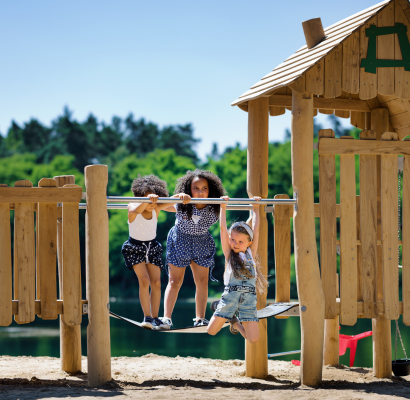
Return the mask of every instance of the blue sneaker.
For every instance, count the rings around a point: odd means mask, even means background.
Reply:
[[[141,326],[147,329],[153,329],[153,327],[154,319],[150,316],[146,316],[148,317],[144,317],[144,319],[142,323],[141,322]]]

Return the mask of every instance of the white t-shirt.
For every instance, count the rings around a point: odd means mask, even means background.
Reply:
[[[144,241],[148,241],[152,240],[156,238],[157,222],[157,215],[155,209],[152,212],[152,217],[149,221],[143,217],[142,214],[138,214],[131,224],[128,219],[129,231],[129,236],[135,240]]]

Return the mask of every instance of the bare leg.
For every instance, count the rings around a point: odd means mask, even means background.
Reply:
[[[171,319],[172,314],[178,295],[179,291],[184,279],[185,268],[177,267],[169,263],[169,280],[166,288],[164,302],[164,317]]]
[[[213,315],[207,328],[207,330],[208,334],[213,335],[214,335],[220,331],[227,320],[227,319]]]
[[[209,273],[209,269],[201,266],[192,261],[191,262],[191,267],[196,287],[196,293],[195,297],[196,301],[196,318],[205,318],[205,314],[208,297],[208,287]]]
[[[161,269],[152,263],[147,264],[147,269],[149,276],[150,283],[151,289],[150,296],[150,300],[151,316],[154,318],[158,317],[158,313],[160,305],[161,295],[161,282],[160,278],[161,274]]]
[[[151,316],[150,297],[149,289],[150,283],[150,278],[148,273],[146,264],[143,262],[133,266],[134,271],[138,277],[139,285],[139,296],[140,302],[144,315],[144,317]]]
[[[240,333],[243,337],[251,343],[254,343],[258,342],[259,338],[259,329],[258,322],[254,321],[248,321],[246,322],[242,322],[242,324],[238,323],[235,323],[234,326]]]

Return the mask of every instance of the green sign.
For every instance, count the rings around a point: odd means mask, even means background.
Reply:
[[[376,68],[397,67],[404,67],[405,71],[410,71],[410,44],[406,33],[407,31],[407,26],[401,23],[397,23],[392,27],[376,27],[376,25],[371,25],[366,31],[366,35],[369,39],[368,46],[367,58],[361,60],[360,68],[365,68],[365,72],[376,74]],[[376,40],[377,36],[389,35],[397,33],[403,60],[376,59]]]

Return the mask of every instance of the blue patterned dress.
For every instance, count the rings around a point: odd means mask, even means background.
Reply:
[[[202,209],[198,209],[193,205],[192,219],[188,219],[187,213],[178,210],[178,205],[176,205],[176,224],[170,231],[167,238],[166,262],[180,268],[188,267],[192,261],[201,266],[206,268],[210,268],[210,279],[216,281],[211,274],[214,267],[215,243],[213,238],[209,231],[210,226],[217,222],[219,218],[214,212],[212,207],[208,205]]]

